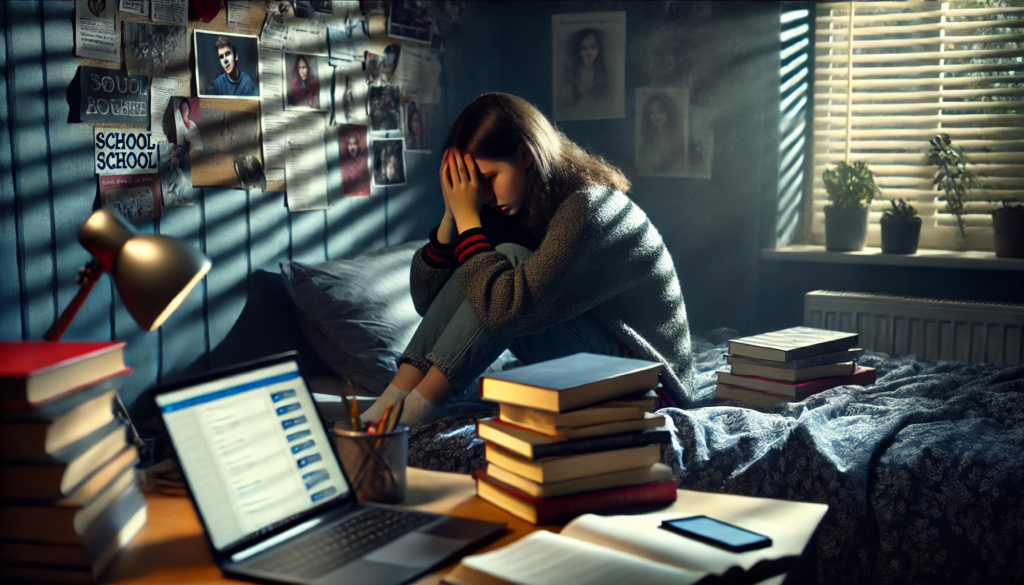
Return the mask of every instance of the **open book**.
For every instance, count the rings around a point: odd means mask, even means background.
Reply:
[[[583,515],[569,523],[559,534],[537,531],[501,549],[464,558],[443,581],[453,585],[494,585],[511,583],[525,585],[563,585],[567,583],[642,583],[647,584],[724,583],[720,576],[739,577],[742,581],[755,582],[789,571],[793,568],[827,510],[826,505],[684,491],[680,491],[679,500],[669,509],[650,514],[614,516]],[[772,547],[740,553],[729,552],[660,528],[661,520],[705,514],[705,515],[772,537]]]

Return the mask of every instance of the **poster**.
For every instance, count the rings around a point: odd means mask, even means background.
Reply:
[[[85,58],[92,58],[116,63],[120,63],[120,49],[121,43],[119,15],[114,0],[76,0],[75,40],[76,55]]]
[[[158,175],[150,174],[103,175],[98,177],[101,205],[105,207],[110,207],[127,220],[136,222],[151,220],[161,216],[163,208]]]
[[[619,118],[625,117],[625,60],[626,26],[625,12],[597,12],[593,13],[557,14],[552,16],[553,119],[557,121],[566,120],[589,120]]]
[[[85,66],[81,66],[79,72],[80,92],[79,117],[81,122],[121,122],[139,124],[147,124],[149,120],[149,92],[148,87],[149,79],[145,76],[131,76],[117,70]]]
[[[371,194],[370,179],[367,144],[367,129],[366,125],[337,124],[343,196],[367,196]]]
[[[188,46],[186,28],[172,25],[158,25],[134,22],[124,22],[125,31],[126,65],[129,74],[169,77],[185,77],[189,76],[188,59]]]
[[[260,93],[258,68],[260,55],[258,36],[194,30],[195,46],[196,80],[199,97],[214,97],[230,99],[259,99]]]
[[[158,157],[150,132],[125,130],[113,128],[94,128],[94,172],[99,175],[156,173]]]
[[[402,139],[374,139],[371,144],[372,168],[372,186],[377,187],[384,187],[406,185],[405,170],[405,159]]]
[[[282,66],[284,79],[286,84],[285,103],[285,110],[318,111],[327,111],[331,105],[330,99],[331,69],[327,58],[320,56],[289,53],[285,53]]]
[[[164,207],[193,206],[195,202],[191,179],[189,148],[165,143],[158,145],[159,177],[163,203]]]
[[[430,153],[430,148],[427,127],[426,114],[422,105],[412,101],[408,101],[403,104],[404,113],[403,118],[405,126],[404,131],[406,151]]]

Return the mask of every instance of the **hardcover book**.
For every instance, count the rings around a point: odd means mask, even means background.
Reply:
[[[775,380],[791,382],[800,382],[836,376],[847,376],[856,372],[856,364],[851,361],[796,369],[788,368],[778,368],[770,366],[744,363],[736,363],[731,366],[731,373],[735,375],[752,376]]]
[[[729,341],[729,353],[733,355],[782,362],[792,361],[823,354],[849,350],[858,344],[858,334],[826,330],[801,326],[742,338]]]
[[[536,460],[546,457],[565,456],[654,444],[665,444],[671,442],[671,434],[666,430],[655,430],[633,429],[634,432],[626,432],[566,439],[545,435],[493,419],[482,419],[477,422],[477,434],[481,439],[504,448],[530,460]],[[649,425],[649,429],[664,425],[665,420],[663,415],[654,415],[639,422]]]
[[[561,457],[550,457],[533,461],[491,444],[485,444],[485,457],[487,461],[525,478],[541,483],[556,482],[609,473],[639,467],[652,465],[660,460],[662,446],[658,444]]]
[[[859,347],[847,350],[823,354],[810,357],[782,362],[776,361],[759,359],[735,355],[726,355],[728,364],[744,364],[768,366],[779,368],[799,369],[830,364],[860,360],[865,351]]]
[[[604,474],[557,482],[541,483],[522,477],[493,464],[489,464],[486,469],[487,476],[537,498],[551,498],[585,492],[665,481],[672,478],[671,468],[661,463],[651,465]]]
[[[129,372],[124,363],[123,354],[125,342],[60,342],[38,341],[6,342],[0,340],[0,407],[25,409],[40,404],[78,389],[93,385],[107,378]]]
[[[845,385],[853,385],[866,386],[876,381],[876,372],[874,368],[858,366],[857,371],[851,375],[822,378],[803,382],[793,383],[751,376],[740,376],[724,370],[717,371],[719,383],[725,384],[776,395],[789,400],[801,400],[816,393],[832,388]]]

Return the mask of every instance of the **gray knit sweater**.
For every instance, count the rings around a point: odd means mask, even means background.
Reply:
[[[538,332],[587,312],[639,358],[663,363],[662,385],[681,407],[693,400],[691,351],[689,330],[681,289],[673,263],[659,233],[642,210],[624,194],[606,187],[594,185],[569,195],[557,209],[539,246],[530,258],[514,267],[503,254],[494,250],[483,229],[467,230],[447,250],[434,240],[415,253],[411,270],[411,294],[416,309],[422,316],[456,268],[463,293],[485,327],[498,334],[513,337]]]

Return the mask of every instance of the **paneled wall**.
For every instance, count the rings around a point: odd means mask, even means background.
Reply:
[[[137,230],[174,236],[204,251],[214,261],[212,270],[157,332],[142,331],[130,317],[107,277],[103,277],[64,336],[65,340],[126,340],[126,361],[136,370],[127,380],[122,395],[131,404],[144,389],[191,366],[206,369],[250,358],[260,340],[243,334],[258,314],[239,320],[258,270],[277,274],[279,261],[295,260],[314,263],[425,237],[444,210],[435,182],[440,156],[436,151],[432,155],[407,154],[408,186],[375,190],[371,197],[341,198],[328,210],[288,213],[283,193],[211,188],[197,189],[195,207],[166,208],[162,218],[136,224]],[[67,123],[69,107],[65,94],[82,60],[73,54],[73,2],[19,1],[1,3],[0,67],[5,71],[0,86],[0,340],[40,339],[77,290],[74,281],[78,268],[88,261],[88,254],[77,242],[77,229],[97,205],[97,181],[93,172],[92,125]],[[442,115],[429,123],[436,141],[446,127]],[[249,339],[249,343],[221,344],[230,330],[234,339]]]

